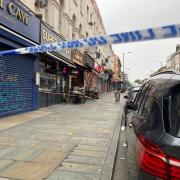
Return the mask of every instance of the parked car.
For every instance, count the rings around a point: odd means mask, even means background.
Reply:
[[[128,92],[126,96],[123,97],[127,99],[127,102],[126,103],[130,101],[134,101],[135,98],[140,89],[141,85],[136,85],[138,86],[133,86],[128,89]]]
[[[133,86],[128,89],[128,91],[127,95],[124,96],[125,100],[126,98],[127,100],[124,106],[123,113],[123,117],[124,121],[122,121],[121,127],[124,129],[127,125],[127,119],[126,121],[128,110],[128,106],[131,106],[134,101],[135,98],[140,89],[141,86],[139,85],[137,86]]]
[[[163,180],[161,179],[170,180],[180,180],[180,73],[175,72],[171,71],[167,71],[159,74],[153,77],[147,81],[143,85],[139,91],[135,99],[127,106],[128,112],[125,119],[130,123],[132,123],[132,127],[127,127],[126,131],[127,143],[127,165],[129,180]]]

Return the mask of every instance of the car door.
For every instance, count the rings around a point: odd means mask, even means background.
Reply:
[[[127,126],[126,133],[127,148],[126,157],[128,173],[128,179],[131,180],[131,179],[136,180],[138,175],[138,167],[137,163],[135,150],[136,148],[136,136],[134,131],[134,127],[130,126]],[[136,117],[136,115],[141,104],[146,92],[149,85],[148,83],[144,85],[143,85],[136,96],[134,103],[135,107],[136,106],[134,110],[132,108],[131,110],[129,109],[128,108],[126,116],[127,124],[129,125],[131,124],[133,116],[134,117]]]

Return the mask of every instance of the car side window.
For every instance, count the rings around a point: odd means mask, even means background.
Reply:
[[[154,94],[156,87],[155,85],[151,84],[148,86],[146,93],[145,91],[145,95],[140,106],[138,113],[139,115],[145,118],[148,117],[149,113],[150,114],[152,102],[153,102]]]
[[[173,90],[171,97],[172,95],[172,97],[171,110],[170,129],[169,133],[178,137],[180,137],[180,88],[179,86],[177,87]]]
[[[149,126],[150,124],[152,128],[155,129],[155,128],[160,126],[161,121],[159,121],[162,117],[160,116],[162,116],[160,104],[154,97],[153,100],[153,101],[151,105],[150,112],[148,116]]]
[[[138,111],[142,101],[144,97],[146,91],[149,85],[150,84],[145,84],[140,90],[137,95],[135,99],[135,103],[137,106],[137,111]]]

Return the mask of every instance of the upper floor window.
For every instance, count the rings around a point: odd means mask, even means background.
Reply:
[[[86,20],[88,24],[89,18],[89,7],[87,5],[87,15]]]
[[[59,13],[60,13],[58,9],[54,3],[52,3],[50,8],[49,15],[49,24],[53,27],[56,32],[60,31],[59,30]]]
[[[76,5],[77,7],[78,5],[77,0],[73,0]]]
[[[83,5],[83,0],[80,0],[80,11],[83,16],[83,8],[84,10]]]
[[[79,38],[81,38],[82,34],[82,24],[80,24],[79,27]]]
[[[73,40],[76,39],[76,35],[75,30],[77,20],[75,15],[73,15],[72,20],[72,38]]]

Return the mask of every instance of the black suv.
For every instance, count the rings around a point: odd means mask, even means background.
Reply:
[[[128,111],[125,119],[129,122],[126,124],[132,124],[132,126],[127,127],[126,131],[127,135],[127,160],[129,180],[134,180],[136,179],[141,180],[158,180],[162,179],[169,180],[180,180],[180,74],[172,71],[167,71],[169,72],[164,72],[153,77],[143,84],[135,99],[132,103],[128,105]]]

